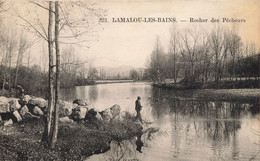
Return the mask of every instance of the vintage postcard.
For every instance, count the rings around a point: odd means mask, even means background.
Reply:
[[[0,160],[82,160],[97,161],[101,160],[116,161],[208,161],[260,160],[260,4],[260,0],[91,0],[61,0],[57,1],[35,0],[0,0]]]

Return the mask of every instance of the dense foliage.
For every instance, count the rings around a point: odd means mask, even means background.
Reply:
[[[150,79],[157,83],[165,83],[165,79],[172,79],[176,83],[180,82],[186,86],[197,83],[202,84],[214,82],[216,85],[222,81],[231,81],[239,79],[243,79],[245,80],[253,78],[258,79],[260,75],[259,72],[260,56],[259,52],[257,55],[256,47],[254,43],[248,44],[244,44],[235,31],[221,28],[215,28],[208,32],[189,28],[180,30],[175,26],[173,26],[170,36],[170,40],[168,50],[167,52],[164,51],[160,41],[159,36],[156,38],[156,42],[147,65],[147,72],[149,75]]]
[[[35,65],[31,67],[27,67],[23,66],[19,67],[19,71],[17,77],[17,85],[23,86],[21,87],[24,88],[25,92],[31,94],[31,95],[40,96],[47,98],[48,78],[48,73],[42,71],[40,67],[36,65]],[[68,88],[76,86],[91,84],[93,84],[95,80],[90,80],[72,73],[63,73],[65,72],[61,73],[61,88]],[[4,72],[8,73],[9,74],[5,76],[8,77],[10,76],[10,80],[11,88],[14,88],[15,72],[15,68],[11,68],[11,72],[6,72],[6,70],[9,70],[4,66],[0,66],[1,70],[0,71],[0,88],[3,89]],[[4,88],[9,91],[9,81],[7,81]]]

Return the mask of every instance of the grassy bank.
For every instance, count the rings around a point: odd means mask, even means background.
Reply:
[[[162,98],[167,99],[167,97],[179,99],[190,99],[214,101],[225,101],[229,102],[232,101],[245,103],[258,102],[260,99],[260,89],[255,89],[257,88],[251,89],[200,89],[180,90],[174,90],[168,89],[154,88],[155,94],[157,90],[162,90],[161,95]],[[170,96],[169,94],[170,91]]]
[[[188,89],[231,89],[250,88],[260,88],[260,80],[224,80],[226,81],[221,81],[217,83],[215,82],[207,82],[203,84],[204,83],[198,82],[180,82],[176,84],[172,83],[154,83],[153,86],[162,88],[171,89],[175,89],[179,90],[183,89],[187,90]]]
[[[104,152],[110,149],[110,145],[109,145],[112,140],[118,141],[126,139],[133,136],[142,131],[142,127],[134,121],[134,117],[130,117],[124,121],[120,122],[116,122],[104,123],[99,122],[69,123],[60,123],[59,128],[58,138],[55,149],[51,149],[45,148],[41,141],[41,137],[43,132],[44,126],[42,119],[36,120],[28,120],[25,122],[17,123],[12,126],[8,127],[0,126],[0,158],[4,160],[41,160],[39,159],[48,160],[83,160],[92,155],[99,153]]]
[[[259,100],[260,96],[260,89],[201,89],[197,90],[191,90],[191,92],[192,96],[197,98],[204,99],[216,100],[225,101],[254,101]]]

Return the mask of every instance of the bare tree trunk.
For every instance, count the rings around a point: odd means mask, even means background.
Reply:
[[[51,145],[53,149],[57,140],[58,129],[58,125],[59,107],[59,103],[60,79],[60,57],[59,40],[59,2],[57,1],[55,1],[55,37],[56,55],[56,81],[55,96],[55,100],[54,117],[54,126],[52,139],[52,143]]]
[[[53,35],[52,37],[53,29],[53,8],[52,3],[54,3],[50,1],[49,4],[49,16],[48,33],[48,37],[49,63],[49,91],[48,106],[48,110],[45,127],[43,135],[42,141],[51,143],[49,142],[51,141],[50,139],[52,120],[53,106],[54,94],[54,71],[53,49]]]
[[[19,64],[20,58],[20,54],[22,53],[18,52],[17,62],[16,65],[15,78],[14,86],[17,86],[18,72]]]
[[[27,47],[26,41],[28,40],[24,39],[23,34],[23,33],[20,35],[19,46],[17,60],[16,64],[15,77],[14,85],[16,88],[17,84],[18,74],[19,66],[21,65],[22,61],[23,54],[25,51]]]

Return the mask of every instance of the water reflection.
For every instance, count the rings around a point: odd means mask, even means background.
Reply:
[[[89,91],[88,96],[90,97],[88,97],[91,102],[96,102],[99,94],[98,87],[96,86],[91,86],[90,88],[89,86],[89,90],[88,93]]]
[[[259,112],[259,106],[258,102],[247,103],[231,102],[225,102],[198,100],[190,98],[180,97],[180,95],[168,95],[165,91],[158,89],[153,91],[153,96],[151,100],[152,115],[156,118],[160,125],[165,124],[165,120],[161,118],[164,118],[169,115],[171,124],[168,128],[172,128],[168,132],[172,133],[172,143],[171,147],[174,152],[174,157],[180,158],[177,160],[223,160],[236,160],[244,157],[250,159],[250,155],[255,155],[253,154],[260,150],[259,146],[255,146],[252,142],[250,147],[245,146],[239,142],[240,140],[244,142],[249,138],[241,137],[242,133],[247,133],[251,131],[246,127],[242,128],[242,124],[246,119],[250,119]],[[207,151],[208,156],[202,155]],[[196,154],[202,154],[200,156]]]
[[[141,140],[142,133],[141,135],[141,133],[137,135],[136,146],[137,146],[136,150],[140,152],[141,154],[142,152],[142,148],[144,144],[143,143]]]
[[[77,87],[74,98],[88,98],[95,106],[101,110],[115,104],[119,104],[124,112],[124,110],[134,113],[134,101],[139,94],[142,98],[142,103],[144,107],[142,111],[142,115],[144,119],[153,122],[151,126],[160,128],[158,132],[152,130],[128,140],[123,141],[119,143],[115,142],[111,143],[111,149],[107,153],[92,156],[89,160],[184,160],[260,160],[260,154],[258,155],[260,148],[260,120],[255,117],[259,112],[259,101],[254,102],[214,101],[194,99],[192,94],[188,94],[179,90],[178,92],[153,88],[149,84],[139,83],[124,83],[120,84],[104,84],[95,86]]]

